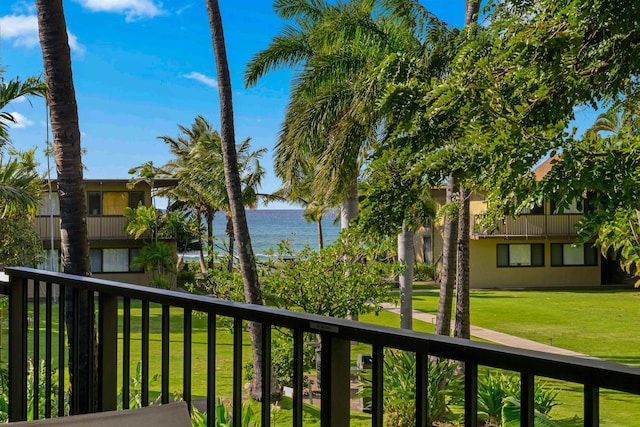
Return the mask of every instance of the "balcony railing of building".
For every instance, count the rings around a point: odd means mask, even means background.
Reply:
[[[597,359],[575,358],[446,337],[272,308],[218,300],[208,297],[24,268],[8,268],[9,322],[9,412],[11,421],[27,419],[28,402],[35,406],[29,409],[37,416],[40,405],[45,405],[45,417],[65,415],[65,369],[69,368],[65,354],[65,332],[61,322],[53,322],[53,317],[64,318],[65,301],[78,302],[84,293],[90,302],[89,315],[97,319],[98,376],[78,379],[87,382],[87,391],[97,389],[98,395],[79,396],[75,392],[70,403],[71,412],[77,412],[82,398],[98,402],[96,411],[116,409],[118,397],[117,380],[121,374],[122,396],[129,396],[132,331],[134,326],[141,331],[141,393],[143,406],[149,405],[149,360],[161,359],[160,401],[169,402],[170,343],[175,346],[176,334],[170,332],[170,310],[182,313],[183,383],[182,397],[190,406],[192,402],[192,374],[207,376],[206,402],[208,414],[214,414],[216,373],[225,370],[233,372],[232,402],[235,425],[240,426],[243,396],[242,355],[242,325],[245,320],[262,324],[261,361],[263,372],[271,372],[271,333],[275,327],[291,329],[294,339],[294,361],[293,426],[303,426],[303,332],[320,334],[322,344],[321,425],[325,427],[349,426],[350,412],[350,341],[372,344],[372,427],[383,426],[383,351],[386,347],[415,353],[417,368],[415,381],[417,426],[427,426],[427,360],[432,356],[464,362],[464,414],[466,427],[478,426],[478,369],[485,366],[517,372],[521,379],[521,426],[534,426],[534,383],[539,376],[581,384],[584,388],[584,426],[599,426],[600,389],[610,389],[638,395],[640,391],[640,369]],[[206,372],[192,372],[192,320],[195,312],[204,313],[208,324]],[[228,366],[217,366],[216,351],[216,316],[227,316],[233,320],[233,359]],[[37,360],[44,356],[45,390],[50,390],[54,370],[59,390],[57,404],[49,399],[42,401],[38,387],[28,387],[27,359]],[[161,354],[150,354],[150,307],[161,308]],[[270,403],[271,375],[263,375],[261,426],[270,427]],[[77,309],[73,318],[72,336],[77,337],[82,328],[91,328],[92,321],[80,325]],[[141,304],[140,325],[133,325],[132,301]],[[78,350],[91,355],[91,349],[79,349],[76,339],[68,358],[78,362]],[[59,285],[60,300],[55,304],[52,289]],[[30,332],[29,325],[41,325],[39,333]],[[74,363],[72,375],[78,376],[78,363]],[[35,369],[33,383],[41,381]],[[123,399],[123,408],[128,409],[128,399]],[[209,425],[216,425],[209,416]]]
[[[86,218],[88,238],[92,240],[122,240],[132,238],[124,231],[128,220],[123,216],[90,216]],[[35,228],[39,235],[47,239],[51,236],[51,222],[50,217],[44,216],[35,217]],[[53,236],[54,240],[59,240],[60,236],[59,217],[54,217]],[[145,238],[151,237],[148,233],[141,237]]]
[[[522,215],[516,218],[506,217],[500,221],[493,227],[487,227],[482,225],[483,215],[475,215],[472,230],[472,235],[479,238],[496,237],[505,237],[522,238],[551,236],[556,237],[573,237],[577,236],[576,225],[583,215],[581,214],[564,214],[554,215],[532,214]]]

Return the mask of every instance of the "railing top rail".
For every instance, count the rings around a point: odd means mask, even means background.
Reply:
[[[640,394],[640,368],[594,358],[580,358],[472,341],[329,317],[257,305],[251,305],[182,292],[165,290],[88,277],[83,277],[22,267],[4,269],[12,279],[28,279],[84,289],[108,295],[124,297],[232,317],[316,333],[336,335],[343,339],[369,343],[492,367],[584,384],[589,384],[608,389]]]

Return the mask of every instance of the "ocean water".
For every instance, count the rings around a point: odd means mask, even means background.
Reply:
[[[308,222],[302,216],[303,209],[289,209],[283,210],[261,209],[252,210],[248,209],[246,213],[253,251],[260,258],[264,258],[269,249],[276,249],[278,244],[285,239],[289,239],[291,248],[297,253],[307,244],[316,250],[318,247],[317,224]],[[322,221],[324,242],[325,246],[334,242],[339,234],[340,228],[339,224],[333,224],[338,212],[329,212]],[[214,232],[216,239],[217,250],[222,253],[228,240],[225,232],[226,228],[226,216],[222,213],[218,213],[214,218]],[[191,260],[198,255],[194,253],[187,253],[184,258]]]

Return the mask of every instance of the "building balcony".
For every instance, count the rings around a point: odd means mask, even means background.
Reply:
[[[89,216],[86,218],[87,226],[88,239],[93,241],[108,240],[128,240],[132,238],[126,233],[125,229],[127,222],[126,216]],[[35,228],[44,241],[51,238],[51,218],[47,216],[39,216],[35,218]],[[53,216],[53,240],[60,241],[60,228],[59,224],[60,220],[60,216]],[[149,238],[151,235],[147,235],[142,238]]]
[[[560,214],[556,215],[532,214],[526,214],[516,218],[506,217],[492,228],[481,226],[483,215],[475,215],[472,230],[472,236],[475,238],[521,238],[544,237],[577,237],[577,232],[575,226],[583,216],[582,214]]]
[[[244,321],[257,322],[261,327],[261,365],[264,372],[271,372],[271,336],[275,329],[289,331],[293,338],[293,389],[291,426],[303,426],[303,333],[321,335],[322,377],[319,420],[322,427],[341,427],[350,425],[350,354],[352,341],[369,344],[372,349],[371,388],[371,426],[383,427],[383,350],[389,348],[412,352],[416,355],[415,396],[417,426],[427,427],[427,361],[431,356],[462,362],[464,367],[464,426],[478,426],[478,370],[488,367],[516,372],[520,375],[521,426],[534,426],[534,384],[542,377],[580,384],[584,397],[584,426],[599,426],[600,389],[608,389],[640,395],[640,369],[607,361],[557,355],[422,333],[266,307],[219,300],[208,297],[25,268],[7,268],[10,281],[0,291],[9,295],[9,421],[25,420],[29,413],[43,413],[45,418],[67,415],[65,398],[66,380],[70,374],[77,379],[76,388],[87,393],[74,392],[69,403],[71,413],[107,411],[120,406],[127,410],[130,402],[117,396],[129,396],[133,375],[130,366],[140,354],[139,390],[141,406],[147,406],[156,399],[162,404],[171,401],[176,387],[169,368],[177,364],[181,373],[181,397],[190,407],[196,397],[204,401],[208,414],[214,414],[216,397],[222,394],[232,405],[235,425],[240,425],[244,395],[242,369],[247,360],[248,346],[243,341]],[[220,316],[228,318],[233,332],[227,344],[233,347],[232,360],[220,358],[215,352],[223,338],[216,325]],[[270,427],[271,375],[262,378],[261,426]],[[43,398],[41,388],[29,386],[31,380],[49,390],[56,384],[56,399]],[[82,363],[97,360],[96,375],[82,375]],[[42,360],[43,374],[36,370],[29,376],[27,360]],[[82,335],[94,333],[92,325],[96,325],[97,348],[91,340],[83,345]],[[61,321],[68,303],[74,307],[73,316],[67,317],[68,330]],[[227,391],[218,385],[222,376],[231,376],[232,385]],[[204,355],[196,367],[195,346],[204,346]],[[193,331],[195,317],[205,324],[204,330]],[[89,310],[80,313],[78,301],[84,301]],[[160,373],[159,386],[152,385],[155,373]],[[160,338],[149,338],[157,326]],[[202,382],[205,387],[193,387],[196,381]],[[67,338],[73,344],[67,354]],[[210,417],[208,425],[216,425]],[[96,351],[96,357],[86,357]]]

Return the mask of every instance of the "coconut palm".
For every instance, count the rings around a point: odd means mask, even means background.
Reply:
[[[207,8],[211,31],[219,87],[221,122],[221,141],[224,163],[225,181],[233,223],[235,239],[238,243],[238,252],[244,287],[245,302],[252,304],[263,304],[255,260],[245,214],[242,198],[242,191],[235,144],[235,135],[233,115],[232,92],[221,16],[217,0],[207,0]],[[262,325],[255,322],[248,322],[249,330],[252,346],[254,372],[251,391],[251,396],[261,400],[262,390],[262,378],[263,374],[261,361],[262,351]],[[276,381],[271,381],[275,388],[269,391],[273,394],[278,394]]]
[[[0,79],[0,148],[9,142],[8,131],[9,125],[16,122],[14,117],[11,113],[4,111],[9,103],[21,97],[26,97],[41,96],[45,94],[46,90],[46,85],[37,78],[30,77],[23,81],[16,78],[6,82],[2,79]],[[4,72],[0,68],[0,78]]]
[[[220,136],[203,116],[198,116],[190,128],[179,125],[182,134],[176,138],[165,136],[159,138],[169,145],[175,158],[165,165],[166,174],[179,180],[178,185],[164,193],[179,201],[186,207],[193,210],[197,221],[204,214],[207,224],[207,245],[211,256],[213,248],[213,221],[216,211],[225,211],[227,219],[227,226],[229,259],[228,270],[233,269],[235,239],[224,177],[224,165],[222,156]],[[245,206],[254,208],[262,196],[257,190],[265,173],[258,159],[267,151],[263,149],[251,151],[250,139],[245,139],[236,149],[242,189],[242,200]],[[202,251],[200,251],[202,273],[207,272]],[[213,267],[213,258],[209,256],[209,268]]]
[[[86,210],[77,105],[73,81],[70,51],[62,0],[36,0],[40,44],[43,56],[45,80],[48,88],[47,101],[50,108],[50,118],[55,150],[55,158],[58,180],[61,226],[61,258],[63,272],[83,276],[89,274],[89,251],[85,218]],[[93,313],[90,309],[90,294],[86,291],[78,291],[75,315],[82,326],[78,328],[79,333],[78,337],[73,337],[74,301],[74,292],[66,292],[66,320],[70,360],[70,372],[78,371],[78,378],[71,374],[71,413],[85,413],[93,411],[95,402],[90,401],[90,396],[98,396],[90,390],[94,369]],[[73,342],[78,342],[78,348],[71,348]]]

